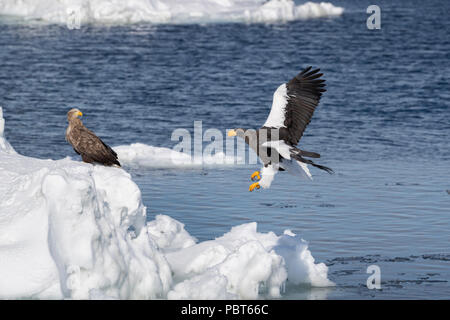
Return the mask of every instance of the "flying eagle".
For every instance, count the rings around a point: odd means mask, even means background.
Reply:
[[[83,161],[87,163],[98,163],[107,166],[121,166],[118,160],[117,153],[91,131],[85,127],[79,118],[83,115],[81,111],[74,108],[67,113],[68,125],[66,132],[66,139],[72,146],[77,154],[81,155]]]
[[[312,117],[315,109],[319,103],[322,94],[325,90],[325,80],[319,78],[324,74],[319,73],[320,69],[311,70],[311,66],[302,71],[295,77],[287,83],[280,85],[273,95],[273,101],[270,113],[264,125],[258,130],[233,129],[228,132],[229,137],[237,136],[243,138],[248,145],[255,151],[263,164],[261,171],[255,171],[251,176],[251,181],[260,180],[250,185],[249,191],[261,188],[269,188],[277,172],[286,170],[291,173],[312,179],[307,164],[309,164],[332,174],[333,170],[329,168],[315,163],[311,160],[304,158],[320,158],[319,153],[305,151],[296,147]]]

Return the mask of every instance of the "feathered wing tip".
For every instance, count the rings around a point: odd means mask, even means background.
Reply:
[[[326,91],[325,86],[325,80],[320,78],[324,75],[318,71],[321,69],[314,69],[310,66],[299,73],[286,84],[287,92],[287,102],[284,109],[284,122],[283,124],[287,131],[287,136],[285,139],[290,144],[297,145],[313,116],[314,112],[320,101],[322,94]]]
[[[121,167],[121,165],[119,161],[118,160],[118,156],[116,152],[111,148],[109,146],[109,148],[111,151],[114,158],[112,162],[113,162],[113,165],[115,165],[119,167]]]
[[[292,154],[292,157],[297,160],[303,163],[312,165],[313,166],[325,171],[330,174],[334,174],[334,172],[331,168],[321,165],[314,163],[312,160],[306,159],[302,157],[298,154]]]
[[[108,158],[105,162],[106,165],[122,167],[119,161],[118,160],[118,156],[116,152],[108,145],[102,141],[100,140],[104,146],[107,150],[109,154],[108,153]]]
[[[121,167],[121,165],[117,158],[117,156],[114,156],[116,157],[110,159],[109,163],[106,163],[107,165]]]
[[[300,81],[308,83],[311,85],[315,85],[318,89],[319,92],[326,92],[325,85],[326,80],[322,79],[317,79],[324,75],[322,74],[324,73],[319,73],[320,69],[320,68],[315,69],[311,71],[312,67],[311,65],[300,72],[295,78]]]
[[[299,80],[310,82],[313,80],[320,78],[323,74],[324,73],[318,73],[320,72],[320,68],[318,68],[311,70],[313,66],[309,66],[301,71],[296,77]],[[323,83],[326,81],[323,79],[318,80],[314,81],[314,83]]]
[[[325,171],[330,174],[334,174],[334,172],[331,168],[324,166],[313,163],[311,163],[311,165]]]
[[[121,168],[121,165],[119,161],[117,160],[115,160],[112,165],[113,166],[115,166]]]
[[[312,69],[312,66],[309,66],[307,67],[300,72],[300,75],[302,75],[306,73]],[[318,70],[320,70],[319,68]]]
[[[289,82],[290,87],[294,96],[290,98],[298,99],[297,94],[302,96],[303,101],[297,101],[298,105],[301,109],[309,111],[309,117],[307,118],[301,116],[297,116],[300,118],[299,122],[304,126],[301,126],[303,129],[299,135],[296,131],[297,136],[295,140],[297,143],[303,132],[304,129],[311,119],[313,112],[321,97],[322,93],[326,91],[325,86],[325,80],[320,78],[324,74],[319,72],[319,68],[313,70],[312,66],[308,66]],[[293,158],[302,163],[309,164],[327,172],[332,175],[334,172],[331,168],[321,165],[315,163],[311,160],[302,157],[316,158],[320,158],[320,154],[294,148]],[[293,110],[295,116],[299,112],[297,111]]]

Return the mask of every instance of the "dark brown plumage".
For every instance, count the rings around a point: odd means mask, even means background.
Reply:
[[[83,161],[89,163],[98,163],[107,166],[121,166],[118,160],[117,153],[92,132],[84,126],[82,122],[78,117],[83,115],[78,109],[72,109],[67,113],[67,117],[69,124],[66,131],[66,140],[71,144],[77,154],[81,155]]]

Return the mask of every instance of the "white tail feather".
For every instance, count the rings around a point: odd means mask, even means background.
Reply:
[[[307,165],[307,164],[301,162],[296,160],[291,160],[289,161],[283,160],[281,164],[281,167],[288,171],[290,174],[306,179],[312,180],[312,176]]]

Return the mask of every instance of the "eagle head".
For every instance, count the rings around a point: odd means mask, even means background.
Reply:
[[[239,137],[244,137],[245,135],[246,130],[245,130],[241,128],[236,128],[238,129],[232,129],[228,131],[227,136],[230,137],[238,136]]]
[[[67,114],[67,118],[69,122],[70,121],[74,119],[80,117],[78,116],[83,116],[82,112],[78,109],[74,108],[70,110],[69,110]]]

